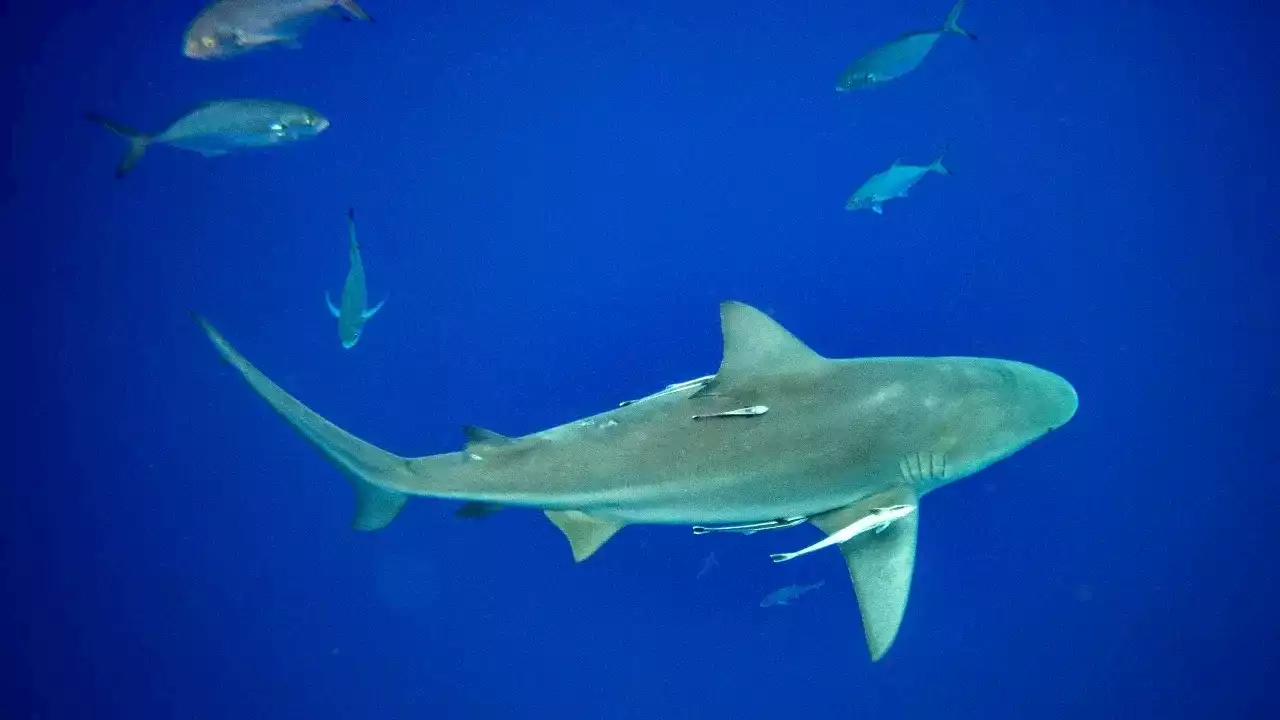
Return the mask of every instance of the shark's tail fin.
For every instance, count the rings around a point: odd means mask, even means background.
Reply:
[[[943,32],[948,32],[960,35],[965,37],[972,41],[977,41],[978,37],[973,33],[965,29],[958,24],[958,19],[964,7],[965,0],[958,0],[950,12],[944,24]]]
[[[115,177],[122,178],[130,171],[143,156],[150,142],[151,137],[132,128],[116,122],[96,113],[86,112],[83,116],[88,120],[97,123],[128,140],[129,146],[124,157],[116,168]]]
[[[286,392],[259,371],[232,347],[218,331],[201,316],[191,314],[227,362],[238,371],[255,391],[266,400],[271,407],[335,465],[340,469],[355,490],[355,511],[351,526],[358,530],[378,530],[389,524],[403,508],[408,496],[391,487],[396,479],[406,473],[409,460],[387,452],[350,434],[326,420]]]

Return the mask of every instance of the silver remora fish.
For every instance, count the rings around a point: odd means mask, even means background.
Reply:
[[[365,323],[377,313],[386,302],[385,298],[373,308],[367,308],[367,293],[365,273],[356,236],[354,216],[354,209],[349,209],[348,213],[350,269],[345,281],[339,305],[335,306],[328,292],[325,293],[326,302],[333,317],[337,319],[340,340],[345,350],[355,346],[361,336]]]
[[[838,80],[836,91],[845,92],[880,84],[899,78],[917,68],[923,61],[943,34],[955,33],[976,41],[977,36],[958,25],[958,18],[964,6],[964,0],[960,0],[954,5],[941,30],[909,33],[891,42],[876,48],[852,63]]]
[[[183,55],[193,59],[221,59],[233,57],[248,51],[271,46],[300,47],[299,37],[316,17],[324,13],[336,13],[346,21],[354,17],[368,22],[373,19],[353,0],[218,0],[205,8],[190,24],[184,36]]]
[[[116,178],[123,177],[135,166],[150,145],[163,144],[200,153],[208,157],[219,156],[235,150],[272,146],[315,136],[329,127],[329,121],[315,110],[306,107],[278,101],[245,99],[217,101],[206,103],[187,113],[158,134],[147,134],[94,113],[86,113],[85,117],[115,132],[128,140],[130,148],[116,170]]]
[[[933,172],[943,175],[949,175],[950,171],[942,164],[943,155],[940,155],[932,164],[920,166],[914,165],[905,165],[895,161],[891,167],[873,176],[854,192],[847,202],[844,209],[852,211],[869,209],[878,214],[883,214],[883,203],[889,200],[907,197],[909,190],[929,173]]]

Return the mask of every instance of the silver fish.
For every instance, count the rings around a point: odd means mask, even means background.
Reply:
[[[373,20],[354,0],[217,0],[205,8],[191,23],[184,34],[183,55],[193,59],[225,59],[253,50],[271,46],[300,47],[299,37],[320,14],[337,14],[345,20],[353,18],[365,21]]]
[[[891,42],[876,48],[852,63],[839,78],[836,89],[841,93],[880,84],[899,78],[917,68],[933,48],[940,37],[947,33],[955,33],[976,42],[977,36],[958,25],[958,18],[964,6],[964,0],[959,0],[952,9],[941,30],[909,33]]]
[[[931,171],[946,176],[951,173],[942,163],[945,152],[931,164],[922,166],[906,165],[896,162],[889,168],[873,176],[854,192],[846,203],[845,209],[852,211],[869,209],[878,214],[883,214],[883,203],[889,200],[907,197],[909,190]]]
[[[325,296],[326,302],[332,315],[338,322],[339,337],[343,347],[349,349],[355,346],[361,336],[365,323],[377,313],[386,302],[385,298],[372,308],[367,308],[367,292],[364,268],[360,253],[360,247],[357,241],[353,209],[349,209],[348,214],[350,267],[344,285],[339,305],[335,305],[326,290]]]
[[[116,170],[116,177],[121,178],[133,168],[152,144],[163,144],[213,157],[237,150],[273,146],[315,136],[329,127],[329,121],[314,109],[278,101],[245,99],[216,101],[203,104],[184,115],[158,134],[147,134],[94,113],[85,113],[86,118],[111,130],[129,141],[129,149]]]
[[[789,605],[800,597],[809,592],[820,588],[825,584],[824,579],[809,585],[789,585],[773,591],[763,598],[760,603],[760,607],[784,606]]]

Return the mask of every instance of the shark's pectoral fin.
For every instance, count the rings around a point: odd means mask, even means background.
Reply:
[[[588,558],[593,554],[619,530],[626,524],[619,521],[594,517],[580,511],[573,510],[565,511],[555,511],[549,510],[544,513],[564,534],[569,541],[576,562],[580,562]]]
[[[328,291],[326,289],[325,294],[325,300],[331,314],[334,318],[340,318],[341,312],[339,308],[334,304]]]
[[[906,609],[914,563],[919,513],[915,512],[895,521],[881,532],[860,534],[839,546],[846,560],[856,593],[869,650],[873,661],[882,658],[895,639]],[[828,534],[834,533],[863,517],[873,508],[896,504],[916,505],[918,501],[913,490],[903,487],[886,491],[849,506],[811,518],[810,522]]]

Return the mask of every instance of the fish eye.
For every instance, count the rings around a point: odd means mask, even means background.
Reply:
[[[217,45],[215,38],[209,36],[205,36],[200,39],[201,44],[207,49],[212,49]]]

